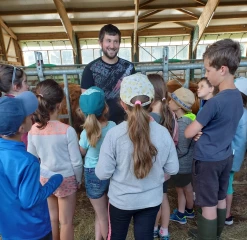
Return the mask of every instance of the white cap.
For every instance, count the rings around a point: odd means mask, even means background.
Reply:
[[[234,82],[235,85],[238,90],[247,96],[247,78],[243,77],[238,77],[240,78],[236,78]]]

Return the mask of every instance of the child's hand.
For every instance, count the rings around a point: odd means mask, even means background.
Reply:
[[[204,132],[199,131],[201,132],[199,132],[195,135],[193,139],[195,140],[193,141],[198,141],[203,133]]]
[[[164,175],[165,181],[169,180],[171,176],[169,174],[165,173]]]

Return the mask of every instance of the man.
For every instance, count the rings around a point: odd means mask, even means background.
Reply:
[[[83,72],[81,83],[81,89],[82,93],[87,89],[92,86],[96,86],[100,88],[104,91],[105,95],[106,101],[109,107],[109,120],[113,121],[117,124],[123,121],[125,114],[119,103],[119,95],[121,82],[123,78],[134,73],[135,73],[134,65],[128,61],[120,58],[116,55],[118,54],[121,41],[121,33],[117,27],[111,24],[107,24],[100,30],[99,37],[99,43],[102,48],[103,56],[93,61],[86,66]]]

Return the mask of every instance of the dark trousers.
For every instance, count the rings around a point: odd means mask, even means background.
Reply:
[[[52,232],[48,233],[47,235],[40,239],[41,240],[52,240]]]
[[[131,220],[132,216],[133,217],[134,223],[134,234],[135,240],[153,240],[153,232],[156,216],[159,210],[160,206],[161,205],[154,207],[144,209],[134,210],[122,210],[110,205],[110,229],[111,229],[109,233],[110,237],[111,240],[125,240],[128,232],[129,224]]]

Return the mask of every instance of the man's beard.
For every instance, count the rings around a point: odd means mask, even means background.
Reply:
[[[102,47],[102,51],[107,58],[109,59],[113,59],[117,56],[118,52],[117,50],[113,56],[110,56],[107,51],[106,49],[105,51]]]

